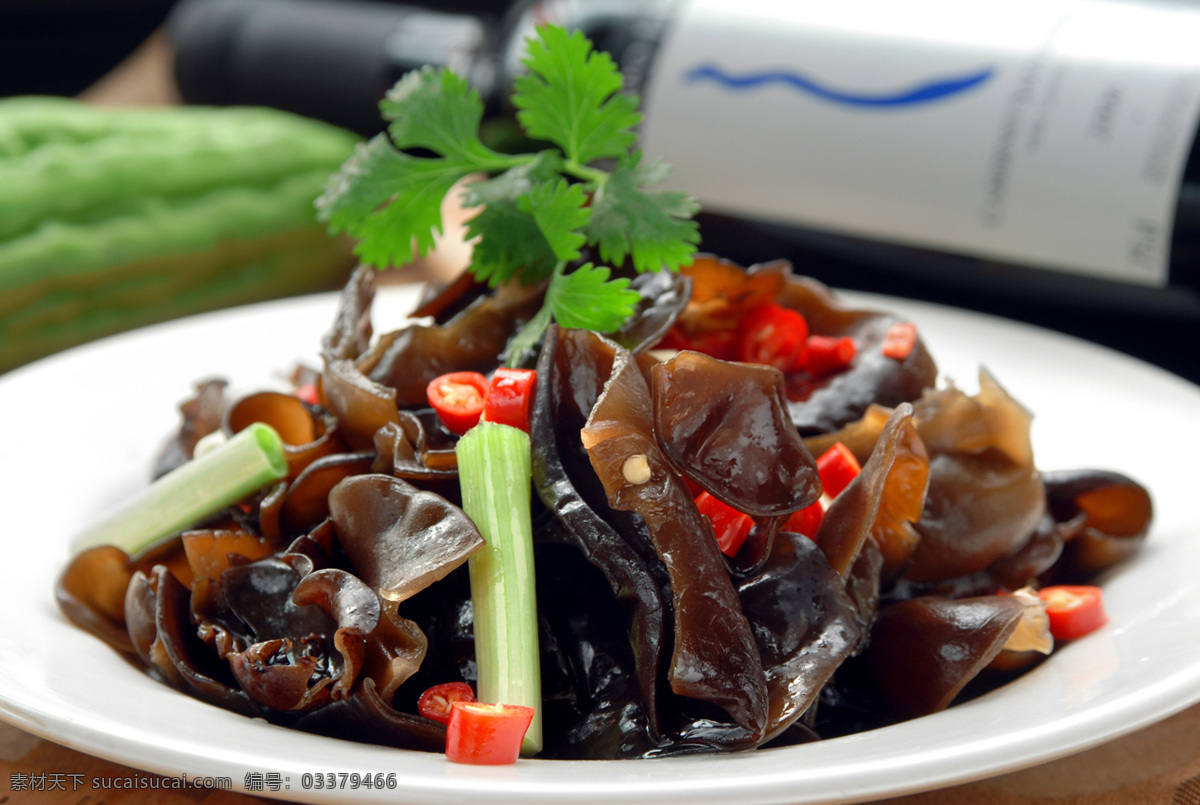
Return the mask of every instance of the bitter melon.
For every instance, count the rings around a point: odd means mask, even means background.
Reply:
[[[357,135],[321,122],[266,108],[171,107],[139,109],[95,108],[67,98],[19,97],[0,99],[0,372],[88,340],[159,321],[228,306],[340,287],[354,262],[349,242],[329,236],[316,219],[313,204],[329,177],[353,151]]]

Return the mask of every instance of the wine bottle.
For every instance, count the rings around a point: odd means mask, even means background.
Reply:
[[[502,118],[524,40],[544,20],[582,31],[621,65],[628,90],[642,97],[641,144],[648,157],[672,164],[669,184],[699,198],[704,249],[744,262],[787,256],[806,272],[833,284],[965,305],[1067,330],[1170,364],[1158,339],[1136,345],[1139,327],[1195,340],[1200,328],[1200,54],[1200,6],[1166,0],[908,0],[539,0],[519,3],[502,18],[358,0],[184,0],[171,27],[179,49],[177,73],[185,100],[200,103],[268,103],[357,128],[378,130],[374,103],[402,72],[420,64],[450,65],[468,77],[488,100],[489,115]],[[1169,368],[1200,376],[1195,359],[1184,356]]]
[[[1200,10],[1184,4],[1091,0],[1011,0],[966,4],[948,0],[769,3],[761,0],[692,0],[680,6],[657,52],[644,95],[643,147],[673,164],[673,180],[696,194],[709,211],[829,233],[1112,281],[1127,287],[1200,289],[1191,242],[1197,192],[1186,171],[1200,112]]]
[[[413,4],[396,4],[374,0],[182,0],[167,19],[166,31],[175,49],[174,75],[183,101],[194,104],[271,106],[328,122],[368,135],[382,130],[377,102],[406,71],[428,64],[451,67],[470,79],[486,97],[496,93],[491,67],[492,23],[485,15],[437,11]]]

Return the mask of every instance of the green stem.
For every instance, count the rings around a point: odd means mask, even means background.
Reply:
[[[572,160],[565,160],[561,167],[564,172],[585,181],[594,183],[599,188],[603,187],[607,182],[610,176],[609,172]]]
[[[482,702],[524,705],[535,709],[535,716],[522,744],[522,755],[539,753],[542,745],[540,668],[530,500],[531,461],[529,436],[518,428],[484,421],[467,432],[457,443],[458,466],[464,511],[474,522],[487,543],[468,559],[474,623],[473,629],[477,670],[477,698]]]
[[[262,423],[253,423],[221,445],[166,474],[72,541],[72,553],[105,544],[115,545],[131,555],[139,553],[165,537],[191,526],[269,484],[287,476],[288,469],[283,442],[277,431]]]
[[[505,359],[505,365],[509,368],[519,368],[522,358],[526,351],[535,348],[544,331],[548,328],[552,320],[552,311],[549,305],[545,305],[528,321],[524,324],[518,333],[508,343]]]
[[[503,173],[508,170],[528,164],[534,161],[536,154],[519,154],[515,155],[490,155],[485,159],[474,159],[474,169],[479,172],[491,174]]]
[[[534,316],[529,319],[509,341],[504,358],[507,368],[515,368],[519,367],[526,352],[535,348],[545,331],[553,321],[553,291],[555,282],[564,274],[566,261],[559,261],[555,267],[549,280],[543,305]]]

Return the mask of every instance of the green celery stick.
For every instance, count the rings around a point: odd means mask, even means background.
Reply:
[[[530,498],[531,466],[529,435],[517,428],[483,421],[471,429],[457,442],[458,468],[464,511],[474,522],[487,543],[471,555],[468,562],[474,618],[474,635],[478,678],[477,697],[482,702],[532,706],[536,713],[522,744],[522,755],[534,755],[542,748],[541,689]]]
[[[219,446],[166,474],[71,541],[72,554],[102,544],[115,545],[131,555],[136,554],[169,535],[186,528],[236,502],[266,485],[285,477],[288,471],[282,439],[274,429],[263,423],[253,423]]]

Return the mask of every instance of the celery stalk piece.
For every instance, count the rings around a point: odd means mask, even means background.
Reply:
[[[468,431],[457,443],[458,466],[464,511],[475,523],[486,543],[468,558],[474,625],[474,636],[478,679],[476,696],[481,702],[523,705],[534,708],[535,715],[522,744],[522,755],[534,755],[542,748],[541,689],[531,514],[531,461],[529,436],[519,428],[483,421]]]
[[[103,544],[115,545],[132,556],[167,536],[186,528],[236,502],[266,485],[285,477],[288,471],[283,442],[278,433],[268,425],[255,422],[226,441],[161,477],[73,540],[71,546],[73,554]]]

